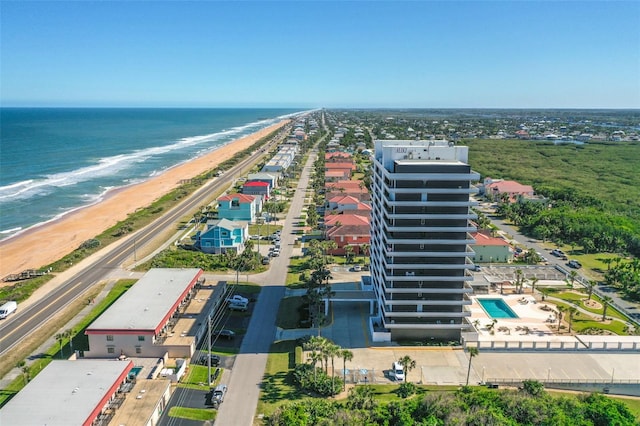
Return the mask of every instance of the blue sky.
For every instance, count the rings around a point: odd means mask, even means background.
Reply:
[[[640,108],[640,1],[446,1],[353,1],[258,1],[166,1],[42,2],[1,0],[0,97],[3,106],[211,106],[356,107]]]

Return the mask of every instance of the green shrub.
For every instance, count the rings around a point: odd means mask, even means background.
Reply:
[[[399,387],[397,391],[398,396],[402,398],[406,398],[416,393],[416,386],[414,383],[408,382],[403,382]]]

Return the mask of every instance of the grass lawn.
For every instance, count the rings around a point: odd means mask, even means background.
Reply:
[[[188,372],[184,379],[180,383],[178,386],[181,387],[200,390],[208,390],[209,388],[207,377],[208,373],[208,366],[202,365],[190,364]],[[217,367],[212,367],[211,371],[213,375]],[[221,372],[218,378],[221,376],[222,372]]]
[[[261,386],[261,391],[256,412],[267,416],[271,414],[280,406],[290,402],[294,402],[306,399],[312,399],[296,389],[292,381],[289,373],[295,366],[295,341],[279,341],[272,344],[265,369],[265,374]]]
[[[217,411],[213,409],[202,409],[182,407],[173,406],[170,410],[168,415],[171,417],[188,419],[191,420],[202,421],[215,420],[217,413]]]
[[[303,306],[303,301],[302,296],[295,296],[293,297],[288,297],[281,300],[278,311],[276,322],[277,326],[286,329],[292,329],[299,328],[300,324],[300,313],[299,309]]]
[[[368,385],[372,390],[374,399],[380,403],[386,403],[403,400],[404,399],[398,396],[397,391],[399,388],[399,384],[387,384],[383,385]],[[444,386],[422,385],[416,385],[416,394],[411,397],[418,397],[422,396],[428,392],[456,392],[461,386]]]
[[[300,281],[299,277],[302,272],[307,272],[306,265],[306,259],[302,257],[292,257],[289,264],[288,269],[286,280],[286,286],[296,288],[305,285]]]
[[[566,301],[571,304],[575,303],[581,308],[593,313],[601,316],[603,312],[603,309],[595,309],[584,305],[583,301],[587,298],[587,294],[579,294],[572,292],[566,291],[568,292],[563,291],[563,292],[552,293],[551,295]],[[617,318],[623,321],[628,321],[628,319],[616,309],[612,306],[607,307],[607,317],[612,317]],[[598,295],[593,294],[592,299],[602,304],[602,300]]]

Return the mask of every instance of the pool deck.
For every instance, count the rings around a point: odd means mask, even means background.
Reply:
[[[537,340],[544,341],[566,341],[575,339],[568,335],[562,336],[556,335],[557,319],[552,310],[542,310],[546,303],[537,301],[535,297],[529,293],[517,294],[507,294],[489,294],[472,297],[473,302],[470,308],[471,314],[470,323],[478,322],[478,340],[485,341],[519,341],[524,340],[533,341]],[[490,327],[494,319],[488,315],[476,299],[498,299],[502,299],[519,318],[496,318],[496,322],[493,328],[493,335]]]

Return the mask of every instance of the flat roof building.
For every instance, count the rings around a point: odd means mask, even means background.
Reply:
[[[4,425],[21,426],[43,425],[52,426],[107,424],[124,397],[117,394],[120,388],[126,381],[128,374],[134,365],[131,361],[84,360],[68,361],[52,361],[44,369],[0,410],[0,423]]]
[[[376,323],[389,333],[392,340],[404,339],[431,340],[460,340],[462,330],[470,327],[466,320],[470,315],[467,305],[472,304],[468,296],[473,291],[468,282],[474,278],[469,270],[474,266],[469,259],[474,254],[469,245],[475,242],[470,234],[476,228],[469,222],[476,217],[470,210],[472,203],[469,195],[475,191],[470,182],[479,178],[467,165],[468,148],[443,141],[377,140],[375,144],[372,179],[371,240],[370,244],[371,278],[378,305]]]
[[[190,357],[193,353],[195,343],[191,343],[188,347],[162,345],[177,321],[180,312],[191,300],[203,271],[197,268],[185,269],[167,269],[155,268],[150,270],[134,285],[86,329],[85,333],[89,338],[89,351],[85,352],[86,357],[117,357],[121,356],[154,357],[163,357],[167,352],[170,357]]]

